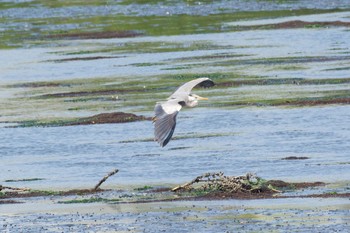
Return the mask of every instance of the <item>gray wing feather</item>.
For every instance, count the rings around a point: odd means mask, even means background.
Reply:
[[[199,78],[194,80],[193,80],[186,83],[179,87],[168,99],[173,99],[178,98],[176,99],[181,99],[181,100],[187,97],[190,93],[193,88],[199,84],[207,80],[211,80],[208,78]]]
[[[154,124],[155,128],[154,130],[155,140],[163,147],[169,142],[174,132],[176,125],[176,117],[179,111],[175,109],[172,113],[166,113],[163,108],[162,104],[158,103],[157,103],[155,107],[155,115],[156,113]],[[176,103],[170,103],[175,105],[173,106],[178,108],[179,107],[174,104]],[[165,105],[169,105],[169,102],[166,102]]]

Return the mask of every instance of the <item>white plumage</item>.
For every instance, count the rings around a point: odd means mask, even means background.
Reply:
[[[155,139],[163,148],[169,142],[174,132],[176,124],[176,117],[178,113],[182,107],[193,107],[197,106],[199,100],[203,100],[207,99],[191,93],[191,91],[195,86],[200,85],[204,86],[209,87],[214,85],[213,81],[208,78],[199,78],[188,82],[179,87],[165,102],[157,102],[154,109],[155,113],[155,117],[153,118],[154,124],[154,131]]]

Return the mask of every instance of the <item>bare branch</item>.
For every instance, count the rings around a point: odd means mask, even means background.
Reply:
[[[112,176],[118,172],[120,171],[117,169],[116,169],[114,170],[102,178],[99,182],[94,188],[93,190],[97,190],[102,184],[103,183],[111,176]]]

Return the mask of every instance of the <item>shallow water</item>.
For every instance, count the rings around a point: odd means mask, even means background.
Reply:
[[[45,179],[29,185],[44,188],[70,188],[76,186],[87,187],[99,177],[114,168],[121,169],[114,184],[143,183],[177,183],[187,180],[204,172],[221,170],[228,174],[237,175],[247,172],[255,172],[260,176],[271,179],[336,181],[349,179],[349,109],[348,105],[297,108],[248,107],[242,108],[225,108],[226,100],[233,101],[240,98],[262,100],[284,98],[291,96],[311,98],[350,91],[349,83],[324,85],[290,85],[287,80],[286,85],[246,86],[200,91],[211,95],[211,102],[203,103],[201,108],[181,112],[175,135],[180,137],[162,149],[152,140],[153,126],[149,121],[124,124],[79,126],[50,128],[4,128],[9,120],[75,116],[86,116],[106,111],[127,111],[151,116],[153,107],[143,101],[155,102],[171,93],[163,92],[156,96],[151,93],[135,93],[123,95],[124,101],[113,102],[106,107],[99,102],[91,109],[75,111],[74,99],[54,100],[39,100],[37,105],[31,98],[40,94],[60,92],[59,87],[52,89],[11,88],[5,85],[26,82],[99,79],[112,77],[116,84],[136,81],[141,85],[156,85],[159,75],[234,72],[243,77],[297,79],[336,79],[349,77],[348,64],[350,49],[349,30],[341,27],[334,28],[259,30],[252,30],[202,34],[89,40],[58,40],[50,44],[1,50],[1,98],[0,102],[2,123],[0,148],[1,168],[0,180],[38,177]],[[301,20],[349,20],[349,11],[301,16]],[[280,159],[289,156],[308,156],[308,160],[287,161]],[[299,8],[304,3],[294,2],[285,2]],[[69,12],[66,7],[51,9],[55,11]],[[99,56],[106,58],[88,60],[78,59]],[[277,23],[285,17],[274,19]],[[256,20],[250,20],[251,24],[257,24]],[[41,11],[47,14],[50,8]],[[338,8],[344,7],[339,1]],[[286,5],[280,4],[275,10]],[[12,8],[1,12],[11,12]]]
[[[149,76],[163,74],[175,74],[204,72],[227,72],[232,71],[244,75],[260,75],[283,78],[339,78],[348,77],[348,69],[340,69],[348,67],[348,63],[350,51],[350,43],[348,39],[348,31],[343,28],[331,28],[329,29],[294,29],[274,30],[272,34],[269,30],[190,35],[134,38],[120,39],[107,39],[66,42],[58,48],[39,48],[2,50],[0,55],[4,61],[2,65],[2,75],[1,80],[3,84],[19,82],[41,81],[104,77],[116,77]],[[138,53],[122,52],[112,52],[121,45],[125,46],[131,43],[141,44],[146,42],[151,43],[175,43],[183,49],[179,51],[163,52],[142,52]],[[100,59],[64,62],[54,62],[55,60],[63,59],[100,56],[111,56],[104,59]],[[187,51],[180,51],[190,45],[207,44],[205,48]],[[91,54],[71,55],[66,53],[86,51],[97,51]],[[283,69],[282,65],[289,66],[295,65],[302,69]],[[100,53],[99,50],[108,47],[113,51]],[[221,55],[218,59],[207,57]],[[215,46],[223,46],[223,49],[215,49]],[[233,58],[225,55],[238,55]],[[327,64],[321,60],[330,60]],[[151,65],[142,65],[152,61]]]
[[[114,179],[114,185],[150,183],[176,183],[186,181],[204,172],[223,171],[228,174],[237,175],[248,172],[254,172],[265,178],[272,179],[323,181],[337,181],[349,179],[349,106],[333,106],[298,108],[247,107],[243,108],[213,108],[225,103],[226,99],[244,98],[267,99],[308,96],[322,96],[324,92],[350,91],[349,83],[335,85],[241,86],[237,88],[216,89],[207,91],[212,96],[210,102],[202,104],[201,108],[180,112],[175,136],[179,136],[179,140],[174,140],[164,149],[152,141],[153,127],[149,121],[124,124],[79,126],[50,128],[2,128],[0,132],[1,170],[6,171],[0,174],[0,181],[37,177],[45,180],[30,183],[31,187],[60,189],[91,186],[98,178],[114,168],[120,169],[120,173]],[[115,77],[116,83],[123,83],[126,76],[128,81],[144,80],[147,85],[158,80],[151,75],[159,75],[204,72],[236,71],[244,75],[299,79],[348,78],[348,69],[326,70],[347,66],[350,43],[347,39],[348,31],[343,28],[322,28],[315,29],[260,30],[191,35],[91,40],[59,41],[61,46],[21,48],[1,51],[2,57],[2,84],[35,81],[51,81],[81,78]],[[24,107],[25,99],[19,99],[17,108],[7,113],[7,97],[36,96],[22,88],[13,89],[2,85],[2,102],[5,118],[24,116],[32,117],[82,115],[87,114],[63,110],[69,103],[65,101],[52,109],[45,107],[41,114],[40,108]],[[188,51],[152,52],[109,51],[97,52],[104,47],[127,46],[131,43],[146,43],[162,43],[160,47],[178,44],[183,49],[194,44],[206,43],[208,47]],[[60,59],[95,56],[116,56],[116,58],[54,62]],[[344,19],[350,12],[320,14],[320,18]],[[115,109],[138,112],[138,105],[129,101]],[[280,160],[289,156],[307,156],[308,160],[294,161]],[[152,106],[145,109],[141,114],[152,116]],[[294,69],[279,69],[284,65],[298,66]],[[164,97],[152,96],[155,102]],[[136,65],[151,62],[156,65]],[[187,66],[187,69],[168,69]],[[90,55],[83,51],[96,51]],[[224,55],[244,55],[234,57]],[[314,59],[321,57],[327,61]],[[19,182],[12,185],[25,185]],[[123,97],[133,99],[132,95]],[[283,59],[290,59],[284,64]],[[70,52],[82,53],[76,55]]]
[[[174,136],[180,138],[171,141],[167,147],[161,149],[152,139],[152,124],[148,121],[123,124],[40,128],[2,128],[0,135],[2,139],[0,144],[2,159],[0,169],[7,172],[1,174],[0,180],[31,178],[36,177],[45,179],[30,183],[31,188],[50,189],[67,189],[77,187],[90,187],[97,182],[99,177],[117,167],[121,171],[108,182],[113,187],[130,184],[147,184],[180,183],[206,172],[222,171],[229,175],[238,175],[253,172],[267,179],[279,179],[291,181],[320,181],[331,182],[347,180],[349,176],[349,154],[350,106],[327,106],[310,108],[262,108],[256,107],[224,110],[205,108],[181,112],[178,117],[178,125]],[[311,158],[306,160],[280,160],[289,156],[305,156]],[[26,183],[17,182],[10,185],[22,186]]]
[[[259,231],[268,232],[272,231],[295,232],[326,232],[333,231],[346,232],[349,228],[349,205],[342,199],[328,199],[326,203],[321,199],[313,199],[306,201],[301,198],[292,198],[285,200],[254,200],[247,201],[241,200],[219,201],[177,202],[147,203],[117,205],[113,204],[94,204],[58,205],[46,203],[36,203],[34,211],[31,203],[12,206],[21,209],[20,214],[16,211],[9,211],[7,215],[0,216],[0,221],[5,223],[4,229],[11,232],[26,229],[26,232],[64,232],[68,231],[81,232],[89,231],[94,232],[161,232],[165,231],[180,232],[244,232]]]
[[[330,192],[349,192],[350,108],[349,104],[288,107],[271,107],[270,101],[294,99],[307,100],[321,98],[350,98],[349,69],[350,50],[349,29],[344,27],[318,27],[312,28],[247,30],[235,31],[234,26],[259,25],[282,22],[286,20],[325,21],[350,21],[350,11],[318,13],[310,9],[310,15],[262,16],[258,10],[285,10],[311,8],[324,9],[349,9],[349,1],[279,1],[275,5],[268,1],[237,1],[235,6],[226,1],[182,2],[172,1],[138,4],[96,6],[83,2],[60,1],[61,6],[51,6],[45,4],[56,4],[38,0],[35,7],[16,7],[16,4],[30,1],[0,1],[0,24],[4,48],[0,52],[0,185],[45,190],[64,190],[80,188],[92,188],[106,174],[116,168],[120,171],[104,183],[101,188],[113,188],[112,194],[102,193],[97,195],[115,198],[121,193],[135,192],[134,188],[146,185],[168,187],[186,182],[203,173],[223,171],[227,175],[239,175],[252,172],[265,179],[276,179],[293,182],[318,181],[330,183],[326,188],[301,190],[285,194],[290,196]],[[58,204],[59,200],[75,197],[55,197],[26,198],[23,204],[0,205],[0,230],[11,231],[44,232],[104,232],[109,231],[158,232],[163,230],[177,232],[201,230],[201,232],[226,231],[284,231],[319,232],[340,231],[349,228],[349,199],[306,199],[294,198],[270,200],[236,200],[193,202],[167,202],[140,204]],[[276,84],[242,84],[235,86],[218,86],[208,90],[195,90],[201,95],[210,97],[209,102],[201,103],[198,108],[181,111],[174,137],[165,148],[161,148],[153,140],[153,124],[148,121],[130,123],[59,127],[24,127],[12,128],[14,121],[29,120],[46,121],[88,116],[105,112],[122,111],[152,116],[154,103],[166,97],[183,81],[191,78],[196,75],[211,75],[218,84],[231,81],[278,80]],[[93,31],[105,30],[104,25],[113,27],[114,13],[129,16],[158,16],[186,14],[194,17],[205,16],[207,21],[215,20],[217,12],[234,14],[242,11],[254,11],[253,16],[215,23],[216,30],[201,24],[190,34],[179,30],[174,33],[150,33],[154,27],[143,29],[147,36],[132,38],[69,40],[52,40],[40,36],[79,29]],[[127,90],[117,95],[100,95],[57,98],[42,98],[48,94],[99,90],[113,85]],[[304,160],[282,160],[289,156],[308,157]],[[33,86],[25,86],[22,82],[34,82]],[[40,178],[33,181],[7,181]],[[162,24],[167,18],[156,18]],[[44,80],[48,85],[35,85]],[[27,33],[18,40],[17,35]],[[188,23],[196,24],[191,17]]]

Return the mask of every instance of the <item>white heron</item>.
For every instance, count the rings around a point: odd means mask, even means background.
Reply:
[[[211,79],[207,78],[199,78],[188,82],[182,85],[164,102],[157,102],[154,109],[155,113],[155,117],[153,118],[154,126],[154,133],[155,139],[163,148],[169,142],[174,132],[176,124],[176,117],[178,113],[182,107],[194,107],[198,105],[198,100],[207,100],[207,98],[201,97],[195,94],[192,94],[191,91],[195,86],[199,86],[210,87],[215,85]]]

